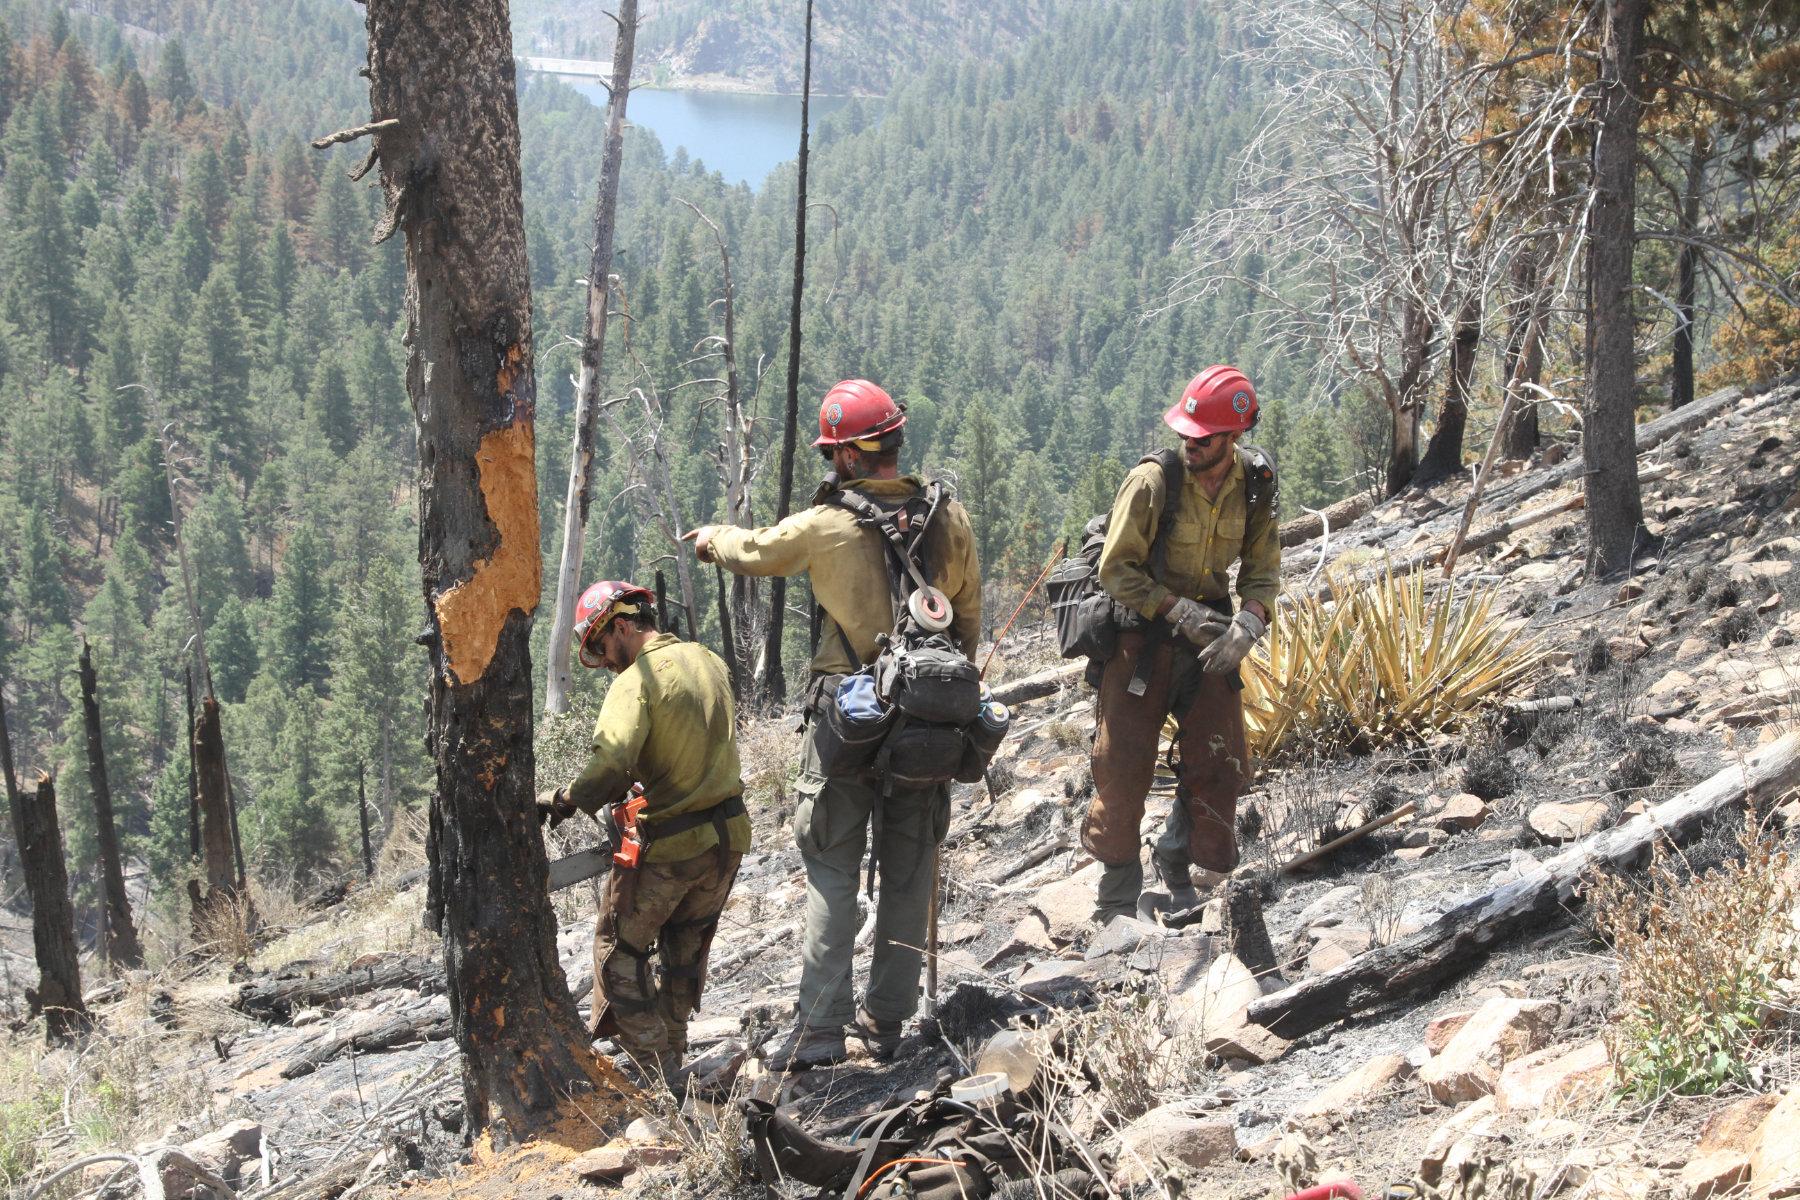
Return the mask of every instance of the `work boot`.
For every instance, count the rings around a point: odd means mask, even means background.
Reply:
[[[1104,928],[1116,916],[1137,916],[1139,898],[1143,889],[1143,873],[1141,863],[1136,859],[1123,864],[1105,865],[1098,885],[1094,922]]]
[[[780,1072],[795,1072],[840,1063],[847,1055],[844,1029],[840,1026],[812,1027],[798,1022],[791,1031],[764,1055],[765,1064],[770,1070]]]
[[[859,1043],[870,1057],[879,1062],[889,1061],[898,1049],[903,1037],[904,1023],[900,1021],[885,1022],[875,1019],[864,1010],[859,1009],[847,1035],[849,1039]]]
[[[1179,859],[1166,855],[1159,850],[1152,854],[1152,862],[1157,875],[1170,894],[1170,912],[1184,912],[1200,905],[1200,896],[1192,881],[1190,865],[1185,859]]]

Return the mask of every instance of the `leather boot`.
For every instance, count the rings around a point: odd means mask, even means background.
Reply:
[[[1103,872],[1097,888],[1095,922],[1103,927],[1117,916],[1136,916],[1138,908],[1138,901],[1143,889],[1143,873],[1141,861],[1134,859],[1126,863],[1103,866]]]
[[[1185,859],[1178,859],[1163,853],[1160,848],[1152,856],[1153,865],[1158,876],[1170,892],[1170,912],[1181,912],[1192,909],[1200,903],[1199,894],[1192,881],[1190,866]]]

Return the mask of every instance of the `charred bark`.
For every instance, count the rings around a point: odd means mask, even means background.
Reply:
[[[143,965],[143,951],[134,926],[124,879],[105,757],[96,673],[89,644],[84,637],[78,669],[84,720],[88,764],[101,869],[103,929],[101,948],[105,959],[118,966],[133,968]]]
[[[1414,475],[1411,486],[1425,488],[1461,473],[1472,377],[1482,330],[1482,303],[1479,295],[1470,295],[1461,309],[1450,350],[1448,380],[1436,427]]]
[[[1542,310],[1543,298],[1537,294],[1541,285],[1542,265],[1534,255],[1522,254],[1512,268],[1513,298],[1511,302],[1504,374],[1510,390],[1514,392],[1512,417],[1505,424],[1501,446],[1501,456],[1510,459],[1526,459],[1535,454],[1540,443],[1540,428],[1535,389],[1539,383],[1543,365]]]
[[[359,763],[358,776],[358,809],[361,839],[362,856],[366,880],[373,878],[373,863],[367,798],[365,780],[366,768]]]
[[[1711,137],[1703,130],[1697,132],[1689,156],[1682,199],[1681,231],[1685,238],[1678,251],[1676,296],[1677,322],[1671,345],[1671,407],[1682,407],[1695,399],[1694,357],[1694,325],[1698,288],[1699,249],[1694,240],[1699,232],[1701,201],[1711,157]]]
[[[1587,385],[1583,416],[1583,455],[1586,471],[1588,545],[1586,563],[1589,576],[1604,577],[1628,570],[1644,532],[1635,443],[1635,337],[1632,302],[1638,126],[1645,106],[1641,90],[1644,29],[1651,0],[1604,0],[1605,22],[1600,54],[1595,144],[1592,152],[1594,193],[1589,221],[1587,259]]]
[[[83,1004],[73,910],[69,900],[63,844],[57,820],[54,785],[51,776],[40,772],[34,792],[12,788],[10,807],[14,833],[32,906],[34,948],[39,972],[38,988],[26,991],[31,1013],[45,1016],[48,1041],[67,1041],[91,1028],[91,1020]]]
[[[369,0],[366,11],[371,116],[398,123],[374,134],[388,212],[381,233],[397,227],[404,235],[407,272],[407,383],[418,427],[421,567],[432,660],[429,744],[437,766],[429,851],[432,902],[444,943],[447,985],[471,1131],[503,1123],[514,1137],[546,1126],[566,1099],[601,1078],[557,958],[545,855],[534,812],[533,705],[528,639],[541,584],[534,449],[535,380],[519,160],[519,125],[506,0]]]
[[[797,165],[797,191],[794,266],[790,308],[787,387],[777,503],[776,524],[792,512],[792,503],[797,437],[799,376],[801,357],[801,319],[806,238],[808,155],[808,121],[813,29],[813,2],[806,0],[801,126]],[[763,655],[761,687],[770,702],[779,704],[785,697],[785,673],[781,655],[785,620],[786,579],[778,576],[771,580],[769,613]]]
[[[202,698],[199,714],[192,731],[193,763],[198,786],[204,890],[192,893],[199,896],[192,913],[197,927],[214,907],[235,897],[239,893],[229,791],[230,784],[225,761],[220,708],[216,699],[209,695]]]
[[[577,389],[574,438],[565,507],[563,539],[550,641],[545,706],[547,714],[566,713],[571,677],[569,641],[578,594],[591,494],[591,467],[595,446],[595,418],[599,403],[600,375],[607,329],[610,270],[613,254],[616,206],[622,162],[622,138],[633,63],[637,20],[637,0],[620,0],[602,163],[595,206],[593,243],[588,276],[587,303]]]

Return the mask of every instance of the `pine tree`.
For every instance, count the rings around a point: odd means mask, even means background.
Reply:
[[[284,312],[293,296],[298,270],[297,258],[285,220],[276,219],[269,241],[266,260],[266,273],[276,312]]]
[[[208,628],[208,651],[215,689],[220,700],[233,704],[243,702],[248,689],[258,670],[258,646],[253,634],[249,607],[235,594],[225,599]]]
[[[186,392],[196,400],[201,427],[215,434],[227,451],[227,459],[242,476],[249,473],[252,441],[249,419],[249,361],[239,299],[224,263],[207,277],[193,309],[181,353],[181,370]]]
[[[309,524],[301,524],[290,536],[278,573],[266,625],[268,637],[265,669],[275,681],[288,690],[322,687],[329,674],[330,642],[334,605],[328,580],[324,544]]]
[[[21,217],[10,237],[8,307],[11,318],[26,330],[41,333],[51,354],[61,361],[67,361],[77,327],[77,315],[72,244],[61,204],[59,191],[48,176],[33,181]]]
[[[307,420],[337,455],[345,453],[357,440],[357,426],[353,413],[353,406],[344,369],[336,357],[327,357],[319,361],[307,394],[305,410]]]
[[[342,170],[327,168],[318,198],[311,215],[309,237],[314,259],[333,269],[356,270],[362,265],[367,239],[368,219],[355,188]]]
[[[196,89],[187,64],[182,44],[179,38],[170,38],[163,43],[158,63],[156,95],[170,106],[177,118],[182,116],[196,96]]]
[[[417,730],[421,689],[425,686],[424,661],[412,640],[416,602],[416,580],[407,579],[393,557],[374,559],[362,585],[351,594],[338,629],[332,671],[331,725],[336,751],[333,774],[339,788],[347,792],[359,766],[366,766],[372,787],[372,799],[386,824],[397,805],[423,799],[421,782],[430,776]]]

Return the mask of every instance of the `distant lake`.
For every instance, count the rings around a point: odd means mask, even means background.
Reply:
[[[798,96],[642,88],[631,92],[627,108],[627,121],[654,132],[670,156],[679,148],[732,183],[745,183],[758,190],[775,167],[797,157],[801,103]],[[820,119],[848,105],[848,98],[814,96],[809,116],[815,139]],[[607,105],[607,90],[595,83],[569,81],[573,86],[599,108]]]

